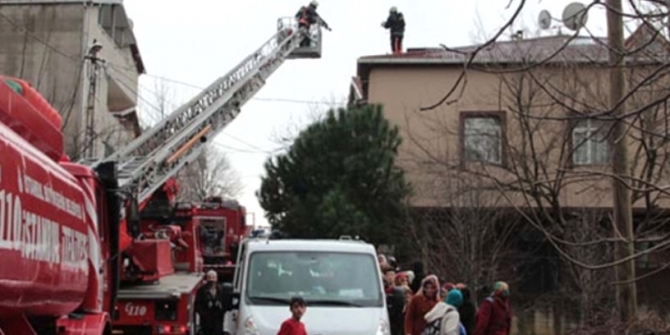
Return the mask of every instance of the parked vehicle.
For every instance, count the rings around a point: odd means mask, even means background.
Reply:
[[[311,333],[318,334],[367,335],[371,334],[390,335],[388,312],[375,249],[372,245],[356,240],[298,240],[248,239],[242,245],[238,258],[238,266],[233,284],[232,305],[233,309],[228,316],[227,329],[231,334],[246,335],[275,334],[281,324],[288,316],[288,303],[292,296],[302,296],[309,306],[303,321]],[[333,320],[346,320],[346,322],[333,322]]]

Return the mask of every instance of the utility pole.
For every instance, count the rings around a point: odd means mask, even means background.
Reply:
[[[615,242],[615,259],[620,260],[631,256],[634,252],[631,194],[627,184],[629,172],[628,159],[628,144],[625,124],[622,118],[625,113],[625,103],[621,103],[625,93],[625,70],[623,24],[623,9],[621,0],[607,0],[607,17],[610,75],[610,84],[609,101],[615,118],[609,140],[612,153],[611,157],[612,171],[616,178],[613,178],[613,218],[616,229],[615,237],[623,240]],[[635,278],[635,263],[632,259],[617,266],[615,270],[617,282],[616,291],[617,304],[622,322],[632,321],[637,315],[637,298]],[[619,103],[622,104],[615,108]]]
[[[85,123],[83,147],[83,158],[90,159],[96,159],[95,141],[96,137],[95,124],[95,111],[96,103],[98,74],[102,60],[98,57],[98,53],[103,47],[94,40],[92,45],[85,56],[87,73],[88,87],[86,96]]]

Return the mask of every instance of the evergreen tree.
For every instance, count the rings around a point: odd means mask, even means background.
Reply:
[[[384,117],[381,106],[365,106],[347,109],[331,110],[324,119],[311,125],[301,133],[286,153],[269,160],[265,164],[266,174],[257,195],[269,221],[275,228],[292,237],[299,238],[336,238],[342,235],[358,236],[372,243],[392,243],[404,230],[402,225],[406,225],[404,199],[410,192],[403,171],[394,164],[401,141],[398,128],[390,125]]]

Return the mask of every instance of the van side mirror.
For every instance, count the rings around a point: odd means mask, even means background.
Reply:
[[[235,310],[239,309],[241,294],[238,292],[232,294],[231,305],[233,310]]]
[[[222,285],[222,294],[224,298],[224,310],[227,311],[238,309],[239,303],[240,294],[234,292],[233,284],[227,282]]]

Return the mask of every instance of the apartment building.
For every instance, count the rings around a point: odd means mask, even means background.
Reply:
[[[138,95],[138,79],[145,69],[133,31],[133,23],[127,16],[122,0],[0,0],[0,74],[26,79],[59,110],[64,121],[65,143],[66,152],[72,159],[103,157],[138,135],[140,131],[136,110]]]
[[[608,49],[606,39],[559,35],[499,42],[483,47],[477,45],[446,50],[441,48],[409,49],[405,54],[364,56],[358,59],[358,74],[351,80],[350,104],[382,103],[388,120],[399,126],[404,140],[399,159],[414,187],[413,205],[417,207],[467,206],[458,195],[473,190],[500,195],[504,189],[504,199],[496,199],[496,207],[537,206],[536,200],[549,207],[554,200],[563,208],[610,208],[612,204],[609,171],[610,154],[606,138],[610,128],[608,120]],[[635,88],[625,107],[631,114],[646,105],[644,112],[630,118],[629,163],[633,170],[636,205],[639,209],[669,206],[665,192],[653,193],[653,206],[643,194],[642,189],[668,181],[664,160],[667,152],[667,130],[660,126],[669,120],[664,105],[656,100],[668,94],[668,81],[659,71],[667,58],[670,44],[650,27],[643,24],[626,39],[628,87]]]

